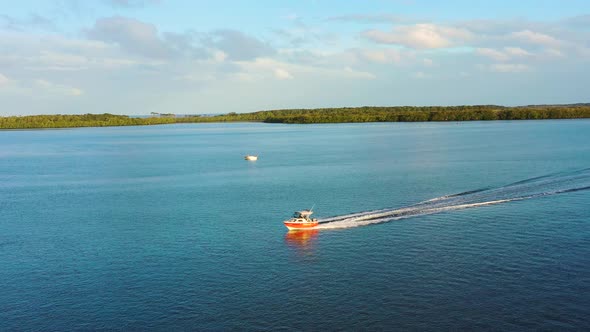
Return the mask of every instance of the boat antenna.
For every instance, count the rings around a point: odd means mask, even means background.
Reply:
[[[312,209],[311,207],[310,212],[313,212],[313,208],[315,207],[315,202],[312,206]]]

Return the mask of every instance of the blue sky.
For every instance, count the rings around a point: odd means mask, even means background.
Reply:
[[[590,102],[590,2],[578,0],[465,1],[398,0],[337,1],[333,0],[261,1],[83,0],[22,0],[0,7],[0,115],[91,113],[146,114],[151,112],[196,113],[246,112],[266,109],[385,105],[529,104]]]

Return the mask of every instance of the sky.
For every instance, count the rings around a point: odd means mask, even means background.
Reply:
[[[214,1],[186,0],[0,0],[0,115],[109,113],[134,115],[154,112],[184,114],[208,114],[276,109],[361,106],[438,105],[465,105],[480,104],[517,105],[590,102],[590,1],[586,0],[447,0],[365,0],[361,1],[331,0],[218,0]]]

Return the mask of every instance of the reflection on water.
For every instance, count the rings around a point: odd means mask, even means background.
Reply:
[[[313,249],[314,245],[316,242],[319,230],[312,229],[314,230],[289,231],[285,234],[285,242],[291,247],[301,251],[305,253],[310,253]]]

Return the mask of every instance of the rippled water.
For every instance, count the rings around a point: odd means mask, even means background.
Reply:
[[[165,126],[0,132],[0,330],[143,329],[185,329],[200,330],[475,329],[519,330],[587,328],[590,314],[590,195],[589,187],[590,147],[590,120],[560,121],[306,125],[230,124],[194,124]],[[296,210],[312,207],[326,229],[288,233],[281,222]],[[258,162],[243,161],[244,154],[260,154]]]
[[[407,207],[392,209],[382,209],[355,213],[319,219],[319,225],[313,229],[333,229],[348,228],[372,225],[402,219],[444,212],[485,206],[568,193],[590,190],[590,168],[583,169],[546,175],[523,180],[510,184],[493,188],[483,188],[460,193],[433,198]]]

